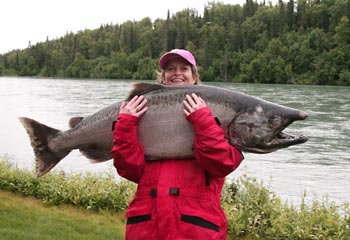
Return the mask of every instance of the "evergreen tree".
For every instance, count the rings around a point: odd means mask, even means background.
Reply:
[[[278,1],[274,7],[271,2],[258,4],[255,0],[247,0],[243,6],[226,4],[218,2],[209,2],[204,6],[203,17],[194,9],[185,9],[172,15],[167,11],[166,19],[157,19],[153,21],[147,17],[139,21],[127,21],[121,24],[107,24],[93,30],[87,29],[76,33],[68,32],[58,39],[50,39],[34,45],[29,41],[28,48],[21,50],[13,50],[0,56],[0,75],[38,76],[74,78],[149,79],[154,79],[159,57],[171,48],[187,48],[196,55],[202,81],[234,81],[254,83],[290,83],[350,85],[350,26],[349,22],[350,8],[350,0],[298,0]]]

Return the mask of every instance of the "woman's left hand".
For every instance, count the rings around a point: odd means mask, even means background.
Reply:
[[[200,109],[207,106],[206,105],[205,101],[202,98],[198,96],[194,93],[192,93],[190,97],[190,95],[186,95],[186,98],[183,102],[184,106],[184,112],[186,116],[187,116],[199,109]]]

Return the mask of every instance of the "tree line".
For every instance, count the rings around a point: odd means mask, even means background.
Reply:
[[[72,78],[142,79],[155,79],[159,56],[169,50],[175,48],[184,48],[190,50],[196,56],[200,72],[200,76],[203,81],[231,81],[249,83],[262,83],[340,85],[350,85],[350,0],[290,0],[286,2],[280,1],[276,4],[247,0],[242,6],[212,2],[205,4],[202,16],[196,9],[186,9],[172,14],[168,11],[166,19],[157,19],[153,21],[147,17],[139,21],[128,21],[121,24],[105,24],[94,30],[82,30],[76,33],[70,32],[59,38],[31,45],[24,49],[13,50],[0,56],[0,75],[9,75]]]

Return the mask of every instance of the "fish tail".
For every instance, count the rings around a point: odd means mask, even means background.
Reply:
[[[29,136],[31,143],[32,148],[33,148],[36,159],[36,176],[40,177],[44,175],[48,172],[62,159],[67,155],[68,155],[70,151],[56,151],[50,148],[49,144],[52,138],[53,138],[61,131],[47,126],[29,118],[21,117],[19,119],[22,124],[26,130]]]

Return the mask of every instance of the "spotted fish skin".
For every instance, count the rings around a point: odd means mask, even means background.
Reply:
[[[138,125],[138,132],[139,140],[144,149],[146,160],[173,159],[183,159],[193,157],[194,153],[192,148],[194,137],[192,126],[185,118],[183,111],[183,101],[186,95],[195,93],[203,98],[222,128],[229,143],[244,152],[263,153],[268,153],[297,144],[305,143],[308,137],[287,135],[281,131],[295,121],[304,119],[308,116],[306,112],[270,102],[238,92],[222,88],[202,85],[178,86],[168,86],[146,83],[138,83],[130,93],[126,101],[137,95],[143,95],[147,100],[148,111],[142,115]],[[54,166],[74,149],[79,149],[84,156],[95,162],[102,162],[112,159],[111,151],[113,144],[113,127],[122,102],[116,102],[87,117],[74,117],[69,120],[70,129],[63,131],[49,127],[32,119],[24,117],[19,118],[29,136],[36,158],[36,175],[40,177],[50,171]]]

